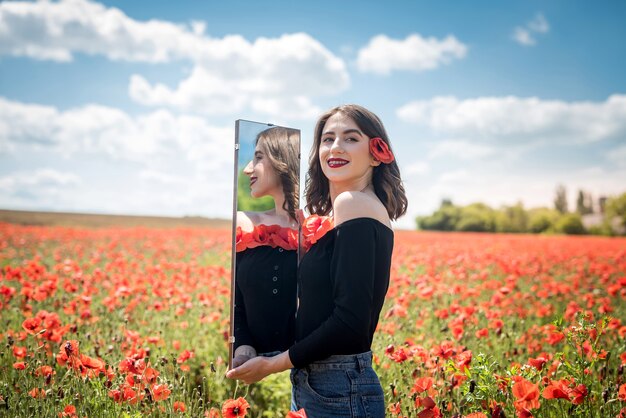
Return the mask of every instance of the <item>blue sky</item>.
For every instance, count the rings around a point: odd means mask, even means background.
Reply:
[[[381,116],[391,137],[409,196],[409,212],[396,226],[413,228],[415,215],[431,213],[445,196],[460,204],[482,201],[495,206],[522,201],[527,207],[551,205],[557,183],[567,186],[572,209],[576,190],[583,188],[595,197],[626,192],[626,43],[626,3],[552,2],[346,2],[95,2],[78,0],[57,2],[0,2],[0,208],[165,215],[229,216],[233,133],[235,119],[257,120],[301,129],[303,156],[307,156],[316,115],[335,104],[356,102],[369,108]]]

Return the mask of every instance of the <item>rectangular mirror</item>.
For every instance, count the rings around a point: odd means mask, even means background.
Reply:
[[[229,368],[236,367],[250,358],[258,355],[271,356],[288,349],[294,341],[297,298],[296,288],[299,240],[299,224],[300,130],[244,120],[236,120],[235,139],[232,256],[230,336],[229,345]]]

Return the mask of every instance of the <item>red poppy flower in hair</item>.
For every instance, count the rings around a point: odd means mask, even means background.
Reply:
[[[375,137],[370,139],[369,145],[370,153],[374,156],[376,160],[380,161],[383,163],[388,164],[394,161],[395,157],[389,148],[386,142],[379,137]]]

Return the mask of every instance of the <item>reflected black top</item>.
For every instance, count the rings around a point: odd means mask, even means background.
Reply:
[[[393,231],[374,218],[357,218],[345,222],[331,230],[314,244],[300,262],[299,275],[299,304],[296,322],[296,344],[289,349],[290,358],[295,368],[301,368],[313,362],[334,355],[363,353],[370,350],[373,336],[388,288],[394,237]]]
[[[265,353],[279,350],[284,352],[294,341],[295,317],[296,307],[297,251],[284,249],[279,247],[260,246],[253,248],[249,248],[236,254],[236,272],[234,322],[235,349],[242,345],[249,345],[255,348],[258,353]]]

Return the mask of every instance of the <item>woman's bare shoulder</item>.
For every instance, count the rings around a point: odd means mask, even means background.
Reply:
[[[257,223],[256,214],[253,212],[249,212],[237,211],[236,222],[236,226],[241,228],[244,231],[248,232],[252,231]]]
[[[335,225],[338,225],[349,220],[359,218],[372,218],[391,228],[389,217],[386,209],[379,199],[366,193],[357,191],[347,191],[339,194],[333,203],[333,210]]]

